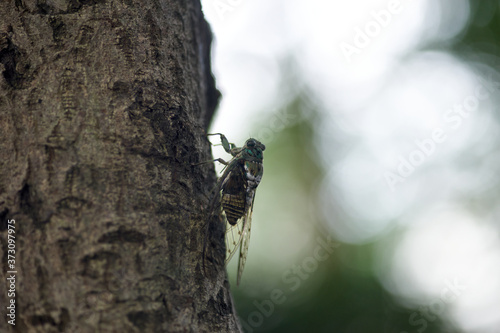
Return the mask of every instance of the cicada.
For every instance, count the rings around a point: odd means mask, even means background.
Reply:
[[[217,182],[215,193],[210,205],[210,216],[222,214],[223,220],[226,225],[225,241],[226,247],[226,257],[225,262],[226,266],[239,248],[239,256],[237,276],[237,285],[239,285],[246,260],[250,237],[252,213],[256,190],[263,176],[263,152],[265,149],[265,145],[253,138],[248,139],[243,147],[237,147],[228,141],[224,135],[219,133],[209,135],[220,135],[221,143],[226,152],[232,155],[232,159],[228,163],[220,158],[215,160],[225,165],[222,175]]]

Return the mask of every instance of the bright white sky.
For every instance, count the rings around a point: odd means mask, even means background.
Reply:
[[[377,0],[338,1],[320,0],[203,0],[203,10],[214,31],[214,72],[223,97],[212,132],[224,132],[231,141],[241,144],[251,133],[250,127],[264,110],[275,111],[281,76],[280,62],[292,54],[299,67],[298,71],[319,99],[317,103],[326,111],[325,120],[318,128],[318,148],[329,162],[333,141],[345,143],[344,158],[332,168],[319,191],[327,198],[342,198],[341,205],[350,218],[348,224],[338,220],[330,221],[331,230],[340,240],[356,243],[372,240],[399,222],[408,230],[390,251],[381,249],[381,280],[388,289],[410,304],[426,305],[440,297],[448,282],[457,278],[467,289],[449,305],[452,310],[449,319],[466,332],[492,332],[500,328],[500,246],[498,222],[500,210],[480,215],[463,204],[463,200],[499,186],[498,168],[500,156],[490,151],[500,132],[492,114],[498,92],[496,86],[484,82],[500,80],[496,72],[484,65],[481,71],[444,51],[414,51],[420,46],[431,42],[435,45],[445,44],[463,30],[469,15],[468,0],[381,1]],[[480,170],[458,166],[466,153],[484,161]],[[332,206],[325,202],[323,214],[328,217]]]

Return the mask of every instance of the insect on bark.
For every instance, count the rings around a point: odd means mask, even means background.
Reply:
[[[251,220],[256,189],[261,181],[263,173],[263,152],[265,149],[265,145],[253,138],[248,139],[243,147],[237,147],[228,141],[225,135],[218,133],[208,135],[219,135],[224,149],[227,153],[231,154],[233,158],[228,162],[220,158],[213,160],[219,162],[225,165],[222,176],[218,179],[214,195],[209,206],[209,219],[214,215],[222,215],[224,221],[226,225],[225,241],[226,245],[226,253],[225,266],[239,249],[239,256],[237,278],[237,285],[239,285],[246,260],[249,243],[251,228]]]

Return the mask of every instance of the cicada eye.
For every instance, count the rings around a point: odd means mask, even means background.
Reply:
[[[264,144],[261,144],[261,149],[263,152],[266,148]]]
[[[247,141],[246,144],[247,146],[251,147],[255,146],[256,143],[255,140],[251,139]]]

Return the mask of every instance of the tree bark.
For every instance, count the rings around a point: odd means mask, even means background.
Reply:
[[[15,275],[15,297],[9,297],[10,283],[0,283],[0,332],[231,332],[240,330],[233,308],[223,261],[223,231],[219,225],[209,225],[214,237],[208,242],[215,248],[204,270],[202,256],[207,224],[204,212],[216,179],[213,166],[191,166],[198,162],[210,159],[210,147],[205,134],[219,97],[210,69],[211,32],[202,15],[199,0],[13,0],[0,2],[0,250],[2,254],[1,279]],[[15,227],[15,265],[7,261],[9,229],[14,219]],[[5,309],[15,299],[15,326],[9,324]]]

